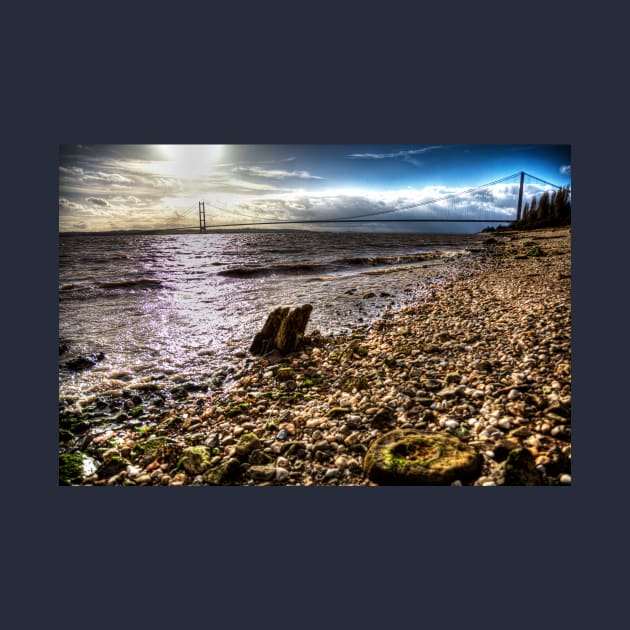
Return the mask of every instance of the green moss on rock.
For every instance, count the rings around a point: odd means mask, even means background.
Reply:
[[[213,485],[225,485],[230,483],[239,479],[241,475],[241,470],[240,463],[236,458],[231,458],[206,471],[203,475],[203,481],[208,484]]]
[[[192,475],[202,474],[210,465],[210,460],[212,456],[210,449],[202,445],[197,446],[191,446],[184,449],[180,461],[179,466]]]
[[[246,461],[251,453],[253,451],[262,447],[262,445],[257,435],[253,433],[247,433],[240,436],[238,443],[235,447],[234,456],[238,461]]]
[[[482,456],[456,437],[450,435],[425,433],[410,429],[397,429],[380,437],[370,445],[364,459],[364,468],[369,480],[381,485],[449,485],[456,480],[464,482],[476,479],[481,474]]]
[[[71,485],[82,480],[83,474],[83,456],[79,453],[73,454],[65,453],[59,455],[59,485]]]

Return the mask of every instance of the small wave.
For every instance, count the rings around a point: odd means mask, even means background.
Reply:
[[[335,260],[333,263],[345,265],[370,266],[412,263],[435,258],[437,254],[433,252],[425,252],[421,253],[387,256],[359,257],[345,257]]]
[[[160,288],[163,286],[161,281],[145,278],[134,280],[128,279],[98,282],[97,286],[104,289],[124,289],[128,288],[149,289],[155,289]]]
[[[229,277],[242,278],[254,277],[275,274],[281,274],[285,275],[294,274],[306,274],[321,271],[327,267],[319,264],[300,263],[298,264],[281,264],[262,267],[238,267],[219,271],[217,275]]]
[[[90,287],[86,285],[75,283],[64,283],[59,286],[59,292],[66,291],[79,291],[88,289]]]

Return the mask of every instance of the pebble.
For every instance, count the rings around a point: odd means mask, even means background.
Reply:
[[[516,400],[520,398],[521,394],[518,390],[514,389],[510,390],[507,396],[508,400],[512,401]]]
[[[572,483],[572,479],[571,475],[567,474],[562,474],[559,480],[561,484],[565,485],[569,485]]]
[[[289,471],[285,468],[281,467],[277,467],[275,471],[275,480],[279,482],[283,482],[287,480],[290,476]]]

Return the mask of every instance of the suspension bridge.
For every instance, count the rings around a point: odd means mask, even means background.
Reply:
[[[286,209],[280,208],[285,215],[248,214],[204,201],[192,206],[178,216],[179,221],[190,216],[192,221],[194,210],[198,212],[198,225],[176,226],[165,229],[184,230],[198,229],[201,234],[211,229],[220,229],[242,227],[325,224],[362,223],[464,223],[511,224],[520,219],[523,207],[535,197],[562,187],[522,171],[481,185],[444,195],[406,203],[395,203],[377,202],[377,208],[363,213],[341,216],[317,216],[315,211],[303,212],[303,216],[286,216]],[[220,212],[215,221],[207,222],[206,205]],[[227,224],[223,217],[237,217]]]

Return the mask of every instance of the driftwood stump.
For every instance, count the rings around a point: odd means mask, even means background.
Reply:
[[[281,354],[287,354],[296,350],[300,345],[304,337],[304,333],[312,310],[311,304],[306,304],[294,309],[287,307],[278,307],[269,314],[263,328],[255,336],[250,348],[250,352],[258,355],[265,354],[277,349]]]

